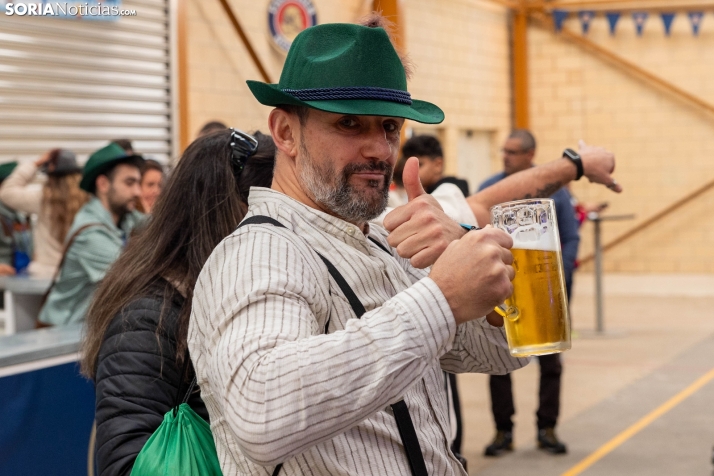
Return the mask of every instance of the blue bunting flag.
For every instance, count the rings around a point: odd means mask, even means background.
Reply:
[[[558,10],[556,9],[552,11],[553,18],[556,32],[561,32],[563,24],[566,18],[568,17],[569,13],[567,10]]]
[[[675,16],[675,13],[661,13],[661,17],[663,22],[664,27],[666,36],[670,36],[671,28],[672,23]]]
[[[609,25],[610,34],[613,35],[615,34],[616,25],[620,18],[621,14],[618,12],[607,12],[606,15]]]
[[[582,29],[582,33],[585,35],[588,33],[591,21],[595,16],[595,11],[589,10],[581,10],[578,14],[581,24]]]
[[[693,34],[694,36],[698,36],[702,20],[703,20],[704,12],[700,11],[693,11],[688,13],[688,14],[692,28]]]
[[[642,34],[645,23],[648,17],[648,12],[633,12],[632,15],[633,21],[634,21],[638,37],[642,35]]]

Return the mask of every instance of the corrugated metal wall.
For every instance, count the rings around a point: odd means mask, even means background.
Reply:
[[[130,0],[122,2],[121,8],[136,10],[137,16],[122,16],[116,21],[79,20],[44,17],[12,16],[0,15],[0,162],[34,159],[50,148],[61,147],[73,150],[82,163],[90,153],[116,138],[133,139],[135,150],[163,162],[170,160],[172,146],[172,113],[170,84],[169,17],[167,0]]]

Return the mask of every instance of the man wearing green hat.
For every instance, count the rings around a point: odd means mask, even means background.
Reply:
[[[126,153],[118,144],[111,144],[93,153],[84,166],[80,188],[90,193],[92,197],[77,213],[65,241],[65,252],[53,285],[39,316],[40,323],[51,325],[61,325],[84,320],[95,289],[122,250],[130,233],[143,217],[134,207],[135,201],[140,194],[140,170],[143,160],[140,156]]]
[[[218,455],[224,474],[329,474],[426,475],[467,474],[448,447],[450,428],[442,369],[454,372],[506,373],[526,365],[529,360],[510,357],[499,319],[483,317],[512,293],[511,238],[492,227],[470,233],[447,218],[418,182],[418,162],[410,158],[403,175],[410,202],[387,216],[392,234],[368,222],[385,210],[392,171],[397,158],[401,128],[405,118],[425,123],[440,123],[445,115],[436,105],[410,98],[404,66],[384,29],[345,24],[328,24],[309,28],[296,37],[287,56],[279,84],[247,83],[260,103],[273,107],[268,124],[278,151],[272,188],[252,188],[246,220],[214,250],[196,284],[188,344],[203,398],[209,411]],[[548,174],[574,178],[575,168],[564,163],[561,171]]]

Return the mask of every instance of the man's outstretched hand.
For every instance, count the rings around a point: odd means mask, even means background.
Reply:
[[[615,168],[615,157],[613,153],[601,147],[588,145],[580,139],[578,151],[582,161],[584,173],[591,183],[597,183],[605,185],[614,192],[619,193],[623,190],[621,185],[616,182],[612,175]]]

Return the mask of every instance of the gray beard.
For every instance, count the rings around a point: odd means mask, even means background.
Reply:
[[[327,210],[346,221],[354,223],[365,223],[377,217],[386,209],[392,173],[392,167],[386,162],[363,164],[349,164],[338,177],[331,162],[322,167],[316,164],[307,150],[303,138],[300,145],[300,149],[303,160],[298,179],[302,182],[302,186],[312,195],[313,200]],[[379,194],[370,199],[370,194],[355,189],[349,182],[349,178],[354,173],[367,170],[386,173],[383,185],[377,180],[367,181],[367,188],[376,190]]]

